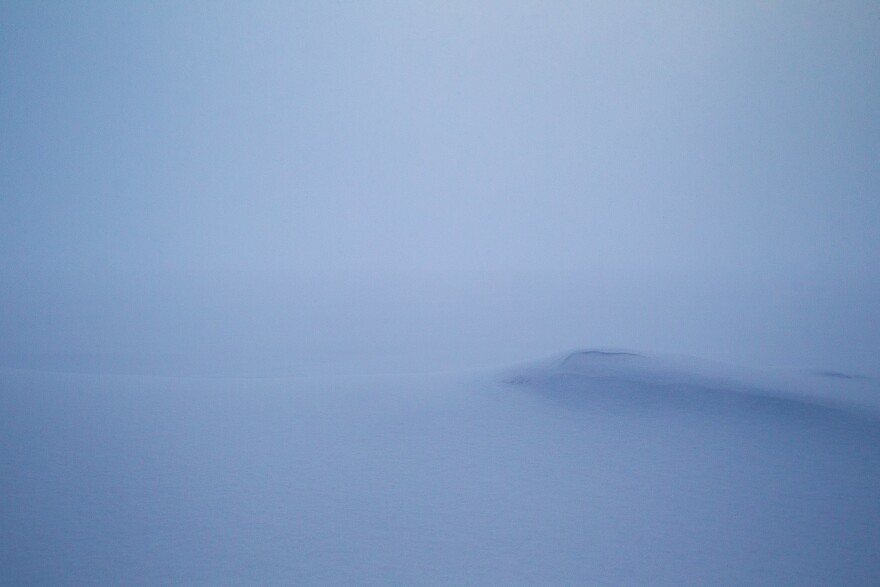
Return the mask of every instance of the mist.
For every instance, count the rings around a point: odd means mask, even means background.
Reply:
[[[0,585],[668,585],[880,585],[880,5],[866,1],[616,2],[475,1],[0,2]]]
[[[278,3],[3,3],[0,18],[0,363],[10,368],[185,375],[271,375],[333,370],[404,372],[483,368],[595,345],[694,355],[730,362],[880,373],[880,197],[880,117],[880,12],[872,2],[740,2],[734,4],[610,2]]]

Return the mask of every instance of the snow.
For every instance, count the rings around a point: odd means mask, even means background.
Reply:
[[[0,583],[11,585],[155,584],[378,585],[875,585],[880,583],[880,426],[876,416],[880,387],[875,379],[847,374],[754,371],[680,357],[653,357],[638,352],[590,349],[498,371],[461,374],[388,376],[338,375],[286,378],[175,378],[0,370]]]

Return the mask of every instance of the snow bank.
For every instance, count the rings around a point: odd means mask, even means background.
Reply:
[[[798,410],[819,409],[846,411],[852,416],[880,418],[880,381],[869,377],[832,371],[807,372],[779,369],[757,369],[734,366],[689,357],[671,356],[651,356],[629,351],[597,349],[575,351],[532,364],[511,368],[501,375],[508,382],[544,390],[556,389],[559,395],[581,390],[580,400],[587,401],[605,396],[610,400],[617,389],[617,401],[653,398],[665,406],[690,407],[724,406],[730,410],[733,405]]]

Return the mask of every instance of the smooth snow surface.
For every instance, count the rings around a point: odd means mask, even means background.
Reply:
[[[7,585],[721,585],[880,585],[880,426],[876,417],[877,381],[850,375],[749,373],[701,362],[608,351],[584,351],[496,374],[387,377],[356,376],[288,379],[186,379],[0,371],[0,583]]]

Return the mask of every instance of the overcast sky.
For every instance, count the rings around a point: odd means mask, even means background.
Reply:
[[[607,346],[690,354],[749,364],[806,366],[880,373],[880,8],[875,1],[709,2],[444,2],[0,2],[0,362],[8,365],[169,372],[296,372],[320,361],[367,361],[384,368],[433,369],[500,364],[580,347]]]

